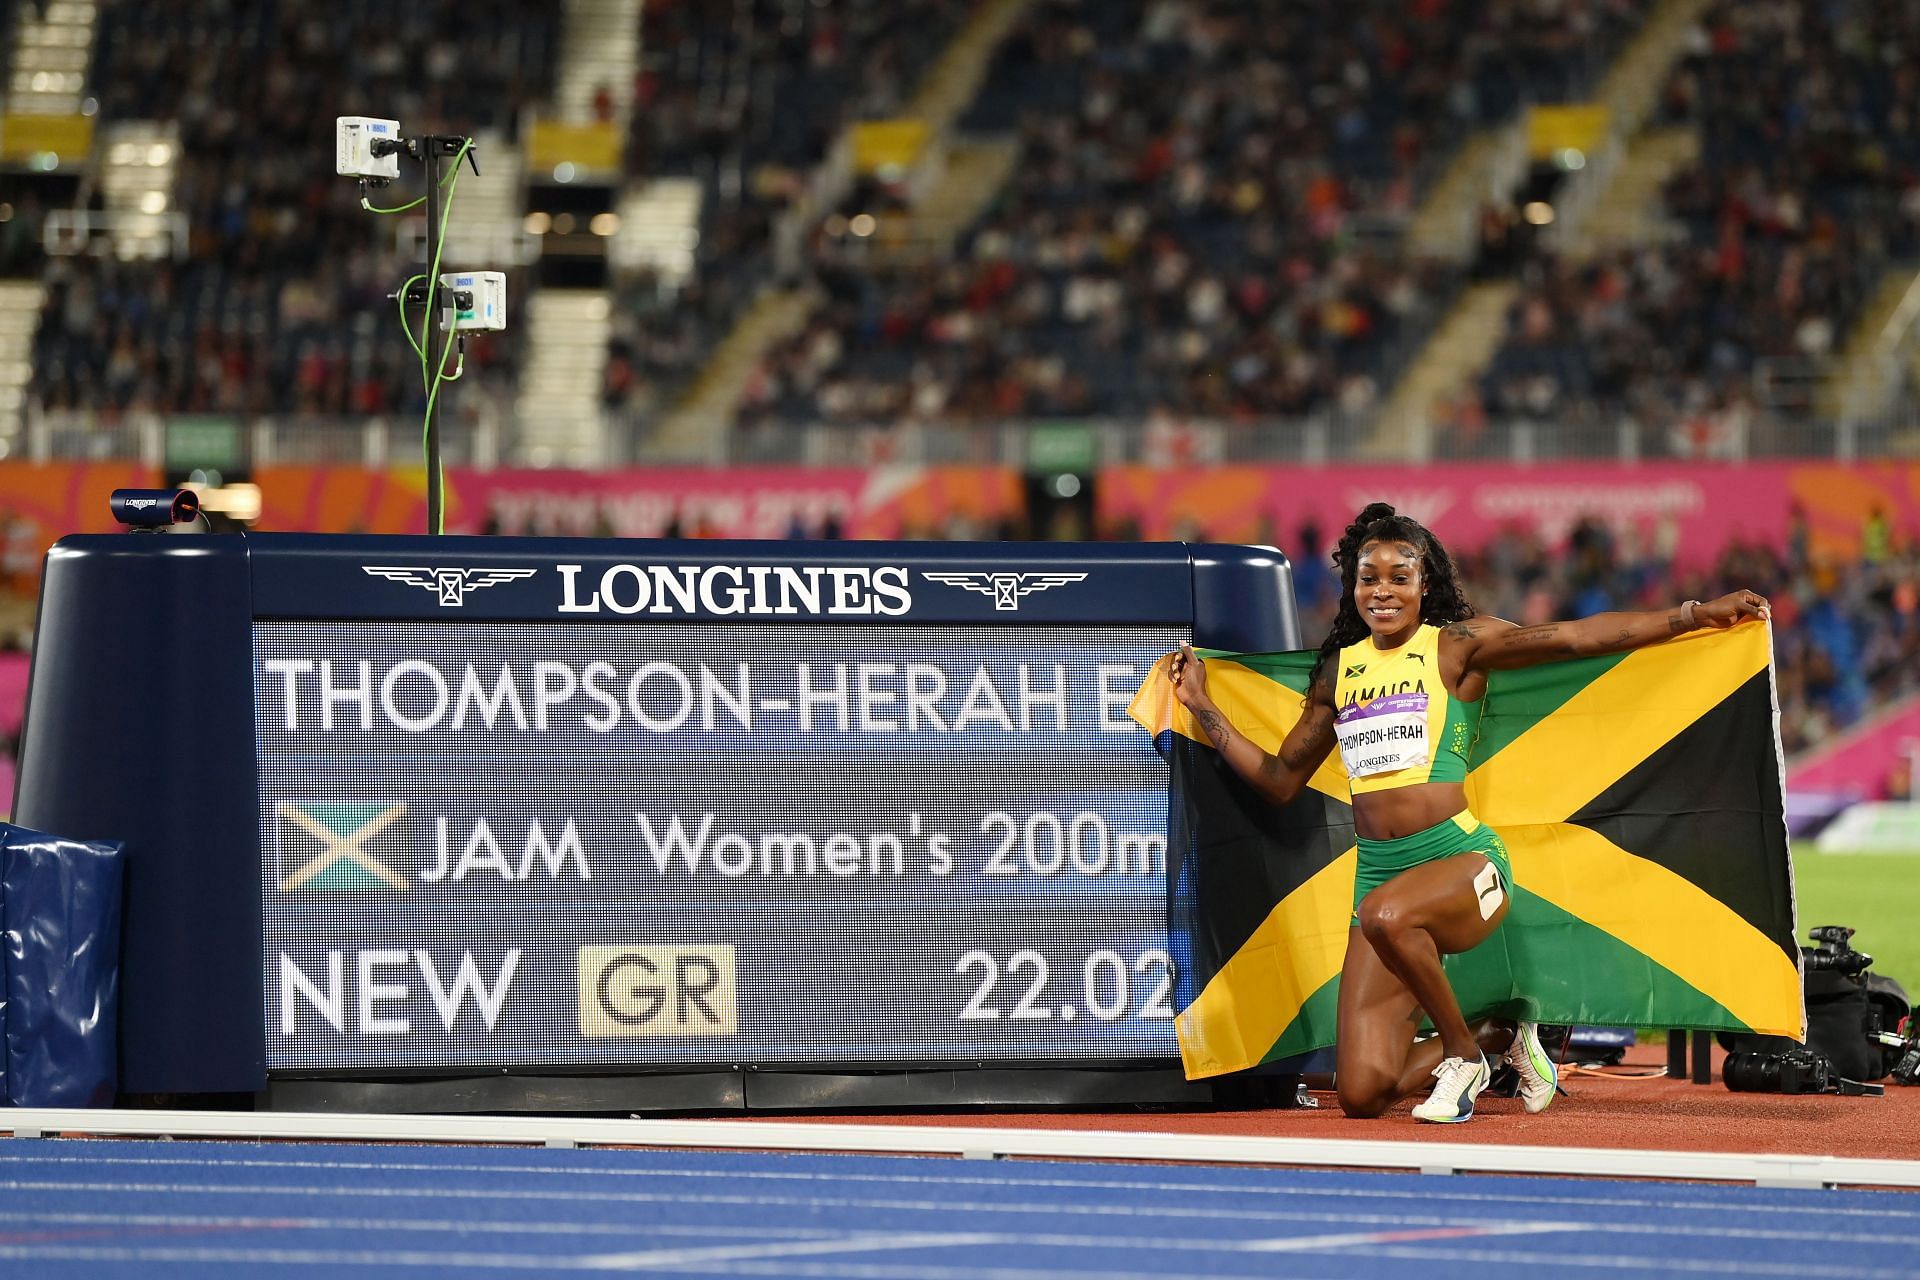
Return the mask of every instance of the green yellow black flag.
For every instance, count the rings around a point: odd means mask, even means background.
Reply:
[[[1464,1011],[1560,1023],[1742,1031],[1805,1037],[1768,627],[1751,622],[1725,631],[1699,631],[1629,654],[1561,662],[1492,675],[1466,785],[1471,810],[1503,835],[1517,883],[1506,923],[1476,950],[1445,962]],[[1170,927],[1178,973],[1176,1026],[1188,1077],[1201,1078],[1293,1056],[1334,1043],[1337,978],[1348,935],[1355,861],[1347,783],[1336,752],[1293,803],[1277,809],[1239,782],[1173,697],[1161,664],[1138,691],[1130,709],[1171,762]],[[1271,752],[1299,716],[1313,652],[1249,655],[1207,653],[1211,694],[1237,728]]]

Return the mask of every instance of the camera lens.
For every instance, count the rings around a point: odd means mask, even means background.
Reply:
[[[1781,1060],[1778,1056],[1754,1051],[1740,1051],[1729,1055],[1723,1065],[1722,1072],[1725,1083],[1730,1090],[1748,1092],[1781,1092],[1780,1070]]]

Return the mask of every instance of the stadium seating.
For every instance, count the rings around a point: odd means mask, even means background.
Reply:
[[[1920,108],[1920,85],[1884,52],[1920,41],[1920,10],[1904,5],[1828,6],[1785,0],[1766,4],[1716,4],[1702,19],[1695,44],[1663,95],[1665,123],[1692,126],[1701,134],[1700,161],[1673,179],[1664,194],[1671,241],[1614,250],[1587,262],[1542,256],[1524,265],[1508,338],[1480,384],[1487,416],[1640,424],[1643,453],[1711,457],[1737,446],[1766,451],[1766,436],[1818,407],[1798,387],[1837,353],[1889,264],[1920,257],[1920,197],[1915,197],[1916,145],[1907,124]],[[1456,440],[1456,452],[1472,455],[1472,439]]]
[[[650,272],[637,273],[619,288],[605,403],[610,410],[658,410],[688,382],[753,297],[774,276],[773,228],[847,124],[899,113],[928,66],[976,7],[970,0],[841,0],[833,5],[794,0],[747,7],[699,0],[643,6],[643,71],[638,81],[627,168],[634,178],[689,177],[700,180],[704,193],[695,273],[685,290],[667,288]]]
[[[1013,33],[963,129],[987,133],[1018,130],[1024,153],[1007,188],[952,261],[880,272],[843,255],[826,271],[828,300],[804,331],[771,354],[743,412],[747,426],[777,422],[999,421],[1034,414],[1137,416],[1154,410],[1229,419],[1362,411],[1372,404],[1453,286],[1448,272],[1402,255],[1397,235],[1422,191],[1469,130],[1507,115],[1521,102],[1573,93],[1589,82],[1641,14],[1639,3],[1463,6],[1437,3],[1161,4],[1047,0]]]

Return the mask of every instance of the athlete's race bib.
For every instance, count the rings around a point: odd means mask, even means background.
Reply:
[[[1378,697],[1365,704],[1349,704],[1336,714],[1335,728],[1345,769],[1350,777],[1358,778],[1427,765],[1430,758],[1427,737],[1428,695],[1422,691]]]

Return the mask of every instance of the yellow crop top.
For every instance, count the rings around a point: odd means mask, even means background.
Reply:
[[[1423,623],[1406,643],[1390,651],[1377,648],[1370,637],[1338,651],[1334,690],[1336,735],[1354,795],[1429,782],[1461,782],[1466,778],[1468,756],[1477,733],[1480,702],[1464,702],[1448,694],[1439,672],[1439,627]]]

